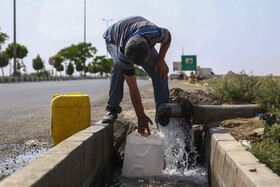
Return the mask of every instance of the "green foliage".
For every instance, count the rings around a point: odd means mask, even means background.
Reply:
[[[85,74],[87,72],[86,63],[87,59],[88,59],[92,58],[97,51],[98,50],[94,47],[93,47],[91,43],[87,43],[83,42],[76,45],[72,44],[71,46],[63,48],[63,49],[59,51],[59,54],[63,57],[70,62],[74,62],[76,66],[76,70],[80,72],[83,71],[84,71]]]
[[[236,74],[233,78],[229,78],[217,79],[209,82],[209,83],[212,87],[211,93],[212,93],[218,97],[221,102],[241,101],[244,102],[254,102],[255,98],[255,86],[258,80],[255,76],[249,75],[248,75],[244,72],[239,73],[241,74]]]
[[[36,58],[32,60],[32,65],[34,70],[38,71],[37,72],[42,69],[44,68],[44,63],[40,56],[39,57],[39,53]]]
[[[59,51],[58,54],[66,60],[75,62],[76,61],[76,57],[77,49],[75,45],[70,45],[72,46],[66,47],[64,48]]]
[[[49,58],[51,58],[55,60],[54,68],[58,71],[63,71],[64,69],[63,65],[62,64],[64,61],[65,60],[64,57],[59,54],[57,54],[55,55]]]
[[[32,73],[29,75],[26,74],[26,76],[31,77],[29,76],[34,77],[50,77],[51,75],[50,71],[44,70],[41,71],[36,73]]]
[[[67,75],[71,76],[74,72],[74,67],[72,63],[70,62],[67,67],[66,74],[67,72]]]
[[[280,81],[272,77],[274,76],[271,75],[269,76],[267,76],[259,81],[258,82],[256,85],[255,92],[254,96],[255,94],[256,102],[263,108],[267,108],[271,110],[275,110],[275,108],[280,108]]]
[[[87,43],[83,42],[81,43],[80,43],[76,45],[77,51],[76,57],[78,61],[82,63],[84,66],[86,61],[86,60],[93,57],[94,55],[95,53],[96,55],[97,49],[94,47],[93,47],[91,43]]]
[[[280,143],[280,125],[274,124],[276,125],[273,125],[270,127],[266,125],[265,128],[265,138],[269,138],[271,141]]]
[[[4,78],[4,72],[3,68],[7,66],[9,63],[9,59],[7,55],[3,52],[0,52],[0,66],[2,70],[2,75]]]
[[[3,52],[0,52],[0,66],[1,68],[6,67],[9,63],[9,59],[7,55]]]
[[[103,68],[105,74],[106,73],[111,73],[113,64],[113,60],[111,58],[109,59],[104,59],[101,64]]]
[[[26,77],[50,77],[51,75],[50,71],[46,70],[43,70],[41,71],[37,73],[38,72],[34,73],[26,74],[26,73],[21,76]]]
[[[89,72],[93,74],[98,73],[97,64],[98,63],[92,62],[90,63],[89,63],[87,67],[88,67]]]
[[[23,61],[19,61],[18,59],[22,59],[27,56],[28,52],[27,48],[24,45],[16,44],[16,58],[17,56],[16,65],[16,72],[13,73],[16,75],[20,75],[21,73],[21,68],[23,68],[23,72],[26,72],[26,67]],[[5,50],[5,52],[10,60],[11,59],[13,58],[13,43],[12,43],[10,44],[9,44]]]
[[[4,33],[0,32],[0,50],[1,52],[2,46],[9,37],[6,33]],[[1,32],[1,28],[0,26],[0,30]]]
[[[84,66],[81,62],[77,62],[76,65],[76,69],[79,73],[80,72],[84,70]]]
[[[255,77],[251,75],[250,76],[241,71],[241,74],[237,74],[229,78],[225,77],[225,78],[218,79],[208,82],[212,90],[211,92],[219,98],[221,102],[238,101],[244,101],[253,103],[257,103],[261,107],[273,113],[276,117],[279,123],[280,115],[280,82],[274,77],[272,75],[264,77]],[[276,173],[280,176],[280,125],[274,125],[270,127],[266,126],[265,131],[262,142],[253,144],[250,150],[261,162],[265,164],[270,168]]]
[[[136,76],[148,76],[146,72],[142,69],[136,66],[135,65],[135,70]]]
[[[24,45],[16,44],[16,55],[18,59],[22,59],[27,56],[28,52],[28,50]],[[6,49],[5,48],[5,52],[8,56],[10,60],[11,59],[13,58],[13,43],[11,43],[11,45],[10,43]]]
[[[280,123],[280,107],[275,107],[275,105],[272,105],[269,109],[269,111],[273,113],[274,114],[276,118],[278,123]]]
[[[103,76],[104,70],[102,65],[97,65],[96,67],[98,72],[99,72],[101,76]]]
[[[219,98],[221,102],[240,101],[253,103],[257,103],[262,108],[274,113],[280,122],[280,81],[271,75],[264,77],[255,77],[251,75],[250,76],[243,72],[241,74],[237,74],[230,78],[221,78],[208,82],[211,87],[211,92]]]
[[[90,73],[95,73],[99,72],[102,77],[103,75],[103,73],[111,73],[112,68],[113,64],[113,60],[111,59],[112,58],[108,59],[104,56],[96,56],[91,63],[87,64],[89,65],[87,66]]]
[[[60,72],[64,70],[64,66],[61,64],[55,69]]]
[[[264,135],[265,137],[263,141],[261,143],[257,144],[253,144],[249,151],[257,157],[260,161],[261,162],[267,165],[272,171],[276,173],[280,176],[280,143],[279,145],[280,139],[280,125],[274,125],[271,127],[266,127],[266,130]]]

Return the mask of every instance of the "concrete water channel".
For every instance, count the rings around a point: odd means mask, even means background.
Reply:
[[[132,179],[120,178],[120,183],[111,184],[115,166],[114,160],[113,135],[113,124],[103,124],[100,122],[93,124],[88,128],[73,135],[60,143],[48,151],[26,166],[20,169],[5,179],[0,183],[0,187],[15,186],[15,187],[34,186],[42,187],[59,186],[157,186],[234,186],[238,187],[255,186],[280,186],[280,178],[264,165],[259,162],[254,156],[243,148],[225,129],[218,127],[220,123],[211,121],[204,125],[203,129],[197,128],[194,134],[194,139],[201,140],[201,154],[204,154],[205,169],[201,168],[194,174],[189,173],[181,178],[175,177],[167,177],[136,179]],[[191,169],[188,171],[196,171]]]

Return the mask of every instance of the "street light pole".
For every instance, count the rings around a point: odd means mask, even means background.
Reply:
[[[14,0],[14,8],[13,6],[14,10],[14,19],[13,21],[14,31],[13,35],[14,34],[13,50],[14,68],[14,72],[13,75],[15,76],[17,75],[16,68],[16,57],[17,59],[16,50],[16,0]]]
[[[84,0],[84,43],[86,43],[86,0]]]
[[[106,29],[108,29],[108,22],[114,20],[112,19],[101,19],[106,22]],[[106,53],[106,57],[108,60],[108,50]]]

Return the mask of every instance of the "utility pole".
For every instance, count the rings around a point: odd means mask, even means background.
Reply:
[[[114,20],[112,19],[101,19],[106,22],[106,29],[108,29],[108,22]],[[108,60],[108,51],[106,50],[107,51],[106,53],[106,57]]]
[[[84,0],[84,43],[86,43],[86,0]]]
[[[14,10],[14,19],[13,21],[14,31],[13,35],[14,34],[13,50],[14,68],[14,72],[13,75],[15,76],[17,75],[16,66],[16,60],[17,56],[16,51],[16,0],[14,0],[14,8],[13,6]]]

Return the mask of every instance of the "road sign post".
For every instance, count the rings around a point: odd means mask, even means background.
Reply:
[[[182,71],[187,70],[197,70],[197,56],[195,55],[183,55],[182,57],[181,55]]]
[[[54,58],[50,58],[49,60],[49,64],[53,66],[54,66],[56,61],[55,60]]]

